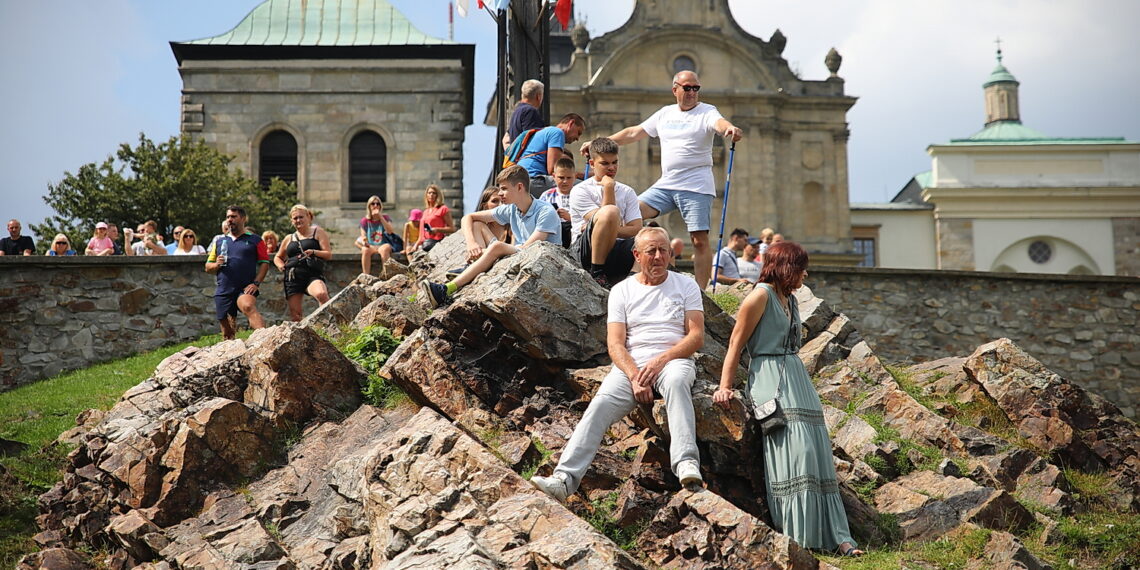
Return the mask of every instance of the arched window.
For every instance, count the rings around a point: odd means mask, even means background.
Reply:
[[[298,148],[295,138],[285,130],[276,130],[269,133],[262,139],[259,151],[259,159],[258,180],[261,186],[268,187],[271,179],[275,177],[287,182],[296,182],[298,170]]]
[[[388,201],[386,193],[387,171],[387,152],[386,145],[382,137],[375,132],[366,130],[361,132],[353,137],[349,145],[349,202],[365,202],[371,195],[378,195],[384,203]]]

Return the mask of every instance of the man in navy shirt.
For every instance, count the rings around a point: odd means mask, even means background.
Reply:
[[[544,86],[539,80],[529,79],[521,87],[521,98],[512,113],[504,142],[504,148],[508,145],[523,132],[532,129],[541,129],[546,127],[540,109],[544,94]]]
[[[265,328],[264,320],[256,308],[256,299],[269,266],[269,258],[266,246],[260,237],[246,229],[247,215],[243,207],[232,205],[227,208],[226,219],[229,224],[229,233],[221,236],[210,250],[205,266],[206,272],[218,275],[215,296],[216,317],[219,321],[223,337],[227,340],[235,339],[237,310],[241,311],[248,318],[251,329]]]

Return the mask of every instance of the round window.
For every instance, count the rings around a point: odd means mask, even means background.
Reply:
[[[696,64],[692,57],[685,55],[680,55],[675,58],[673,62],[673,70],[674,74],[684,71],[696,71]]]
[[[1052,248],[1047,242],[1038,240],[1031,243],[1028,248],[1028,254],[1030,259],[1037,264],[1043,264],[1048,262],[1052,256]]]

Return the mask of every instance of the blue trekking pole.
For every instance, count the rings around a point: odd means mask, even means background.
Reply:
[[[735,141],[733,141],[730,147],[730,152],[723,199],[722,204],[722,212],[720,220],[720,233],[717,248],[714,254],[714,271],[712,279],[712,289],[715,294],[720,265],[719,260],[722,246],[726,212],[729,199],[730,184],[735,150]]]

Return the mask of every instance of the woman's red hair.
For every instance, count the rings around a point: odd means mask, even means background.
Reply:
[[[763,256],[763,263],[758,282],[771,284],[780,295],[789,295],[799,279],[801,273],[808,268],[808,254],[799,244],[788,241],[783,241],[769,246]]]

